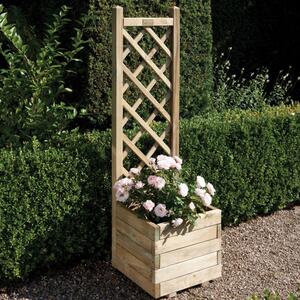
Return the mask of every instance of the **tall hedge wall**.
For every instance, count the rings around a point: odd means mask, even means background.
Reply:
[[[4,1],[4,6],[9,10],[10,20],[16,24],[25,41],[37,47],[39,42],[42,38],[45,30],[45,23],[49,22],[53,13],[57,12],[60,6],[67,5],[72,7],[70,17],[73,21],[62,36],[62,41],[76,25],[76,20],[84,13],[88,14],[87,26],[84,30],[85,37],[91,41],[81,55],[83,62],[78,73],[70,79],[74,93],[66,97],[65,101],[74,105],[80,109],[87,109],[87,114],[79,117],[73,125],[77,126],[102,129],[110,127],[111,117],[111,100],[112,88],[111,84],[112,64],[112,7],[116,5],[124,6],[124,16],[168,16],[170,7],[177,1],[167,0],[91,0],[87,1],[69,0],[30,1],[29,3],[20,0]],[[191,1],[185,0],[178,0],[176,4],[180,6],[181,12],[181,117],[190,117],[199,113],[208,105],[212,84],[212,37],[210,0]],[[160,66],[164,63],[154,60]],[[0,67],[2,67],[0,58]]]
[[[39,267],[55,263],[62,263],[73,258],[91,255],[98,258],[110,252],[110,201],[111,197],[110,166],[111,142],[110,131],[85,134],[74,133],[65,136],[49,145],[42,145],[35,141],[31,144],[15,150],[0,149],[0,280],[22,278]],[[215,185],[217,192],[214,204],[222,209],[223,224],[234,224],[259,214],[268,213],[300,200],[300,106],[293,108],[280,107],[262,112],[232,112],[197,117],[181,121],[181,154],[184,160],[185,176],[191,178],[201,174]]]
[[[211,17],[210,14],[210,0],[192,1],[183,0],[178,3],[181,9],[181,109],[182,117],[190,117],[200,112],[208,104],[209,94],[211,90],[212,76],[212,59],[211,55],[212,47]],[[105,126],[109,126],[111,113],[111,60],[112,30],[111,25],[113,5],[117,4],[125,7],[124,16],[164,16],[168,15],[168,9],[174,1],[161,1],[159,0],[151,1],[151,6],[147,0],[123,0],[116,1],[92,0],[90,7],[90,14],[99,17],[96,26],[90,27],[89,36],[93,38],[89,59],[88,70],[89,75],[88,84],[88,96],[89,110],[94,118],[97,118],[97,123]]]

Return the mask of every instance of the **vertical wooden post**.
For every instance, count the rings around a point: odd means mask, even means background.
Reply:
[[[119,6],[113,7],[113,75],[112,82],[113,88],[112,111],[112,185],[117,181],[122,174],[123,158],[122,160],[123,143],[122,130],[123,108],[122,102],[123,78],[122,58],[123,54],[123,8]],[[116,204],[116,200],[113,191],[112,196],[112,264],[115,265],[116,251]]]
[[[170,142],[171,154],[172,156],[179,155],[179,103],[180,81],[179,75],[180,73],[180,9],[175,6],[170,9],[170,15],[174,20],[172,35],[171,40],[172,55],[171,78],[172,87],[171,108],[171,118],[172,122],[171,127],[171,138]]]

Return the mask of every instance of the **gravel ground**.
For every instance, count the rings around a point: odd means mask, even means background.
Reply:
[[[278,291],[285,300],[289,291],[296,292],[300,284],[300,205],[290,210],[284,210],[265,217],[259,217],[235,227],[223,229],[223,277],[210,283],[206,286],[198,286],[178,293],[177,300],[210,299],[243,300],[253,293],[261,293],[266,288]],[[4,289],[0,290],[0,300],[50,299],[55,300],[72,299],[96,299],[107,300],[130,299],[145,300],[152,299],[123,275],[112,268],[108,262],[99,261],[95,262],[82,263],[66,270],[55,271],[35,279],[18,287]]]

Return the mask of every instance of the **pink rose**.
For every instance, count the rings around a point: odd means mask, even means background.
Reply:
[[[119,190],[120,188],[124,188],[129,191],[132,187],[134,183],[132,179],[128,178],[124,177],[126,178],[123,178],[119,180],[115,183],[113,187],[115,190]]]
[[[194,203],[192,202],[190,202],[189,207],[193,212],[195,209],[196,208]]]
[[[159,169],[163,169],[167,170],[171,168],[175,168],[176,166],[176,162],[174,158],[169,156],[163,155],[159,155],[157,158],[157,165]]]
[[[131,168],[129,172],[131,176],[132,174],[132,176],[139,175],[140,174],[140,170],[137,168]]]
[[[182,197],[186,197],[188,194],[188,187],[185,183],[181,183],[180,185],[179,183],[179,193]]]
[[[208,206],[210,206],[212,202],[212,197],[209,193],[205,193],[204,197],[202,199],[201,197],[203,205]]]
[[[116,200],[120,202],[124,202],[129,198],[129,194],[128,191],[124,190],[126,189],[121,188],[119,189],[118,189],[115,195],[116,195]]]
[[[197,176],[197,188],[204,188],[206,185],[204,178],[201,176]]]
[[[216,191],[214,187],[211,183],[207,183],[207,189],[209,193],[210,193],[213,197]]]
[[[165,160],[160,160],[162,161],[158,161],[157,164],[158,168],[161,169],[168,170],[170,169],[170,165],[169,161]]]
[[[144,187],[145,184],[141,181],[137,181],[139,182],[136,182],[135,187],[136,189],[140,189]]]
[[[161,190],[165,185],[165,180],[161,177],[153,175],[150,175],[147,180],[149,185],[150,185],[156,188],[157,189]]]
[[[156,159],[154,158],[150,158],[149,161],[150,164],[153,165],[156,163]]]
[[[172,223],[171,221],[173,227],[175,228],[179,226],[183,223],[183,219],[181,218],[177,218],[173,220],[172,219]]]
[[[151,211],[152,211],[155,205],[155,203],[150,200],[146,200],[143,204],[143,206],[145,209],[146,210],[150,212]]]
[[[177,163],[176,162],[175,167],[178,171],[180,171],[182,167],[181,164]]]
[[[195,190],[195,194],[201,198],[204,197],[205,193],[206,193],[205,189],[196,188]]]
[[[155,215],[161,218],[165,217],[167,215],[168,211],[166,208],[166,205],[162,204],[158,204],[154,209],[154,211]]]

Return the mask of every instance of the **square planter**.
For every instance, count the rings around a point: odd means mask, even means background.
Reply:
[[[212,207],[206,212],[201,214],[194,225],[182,225],[176,229],[172,228],[168,222],[157,224],[141,219],[130,210],[122,206],[118,203],[116,206],[116,255],[112,265],[119,270],[153,297],[158,298],[165,295],[169,295],[186,288],[215,279],[221,276],[221,210]]]

